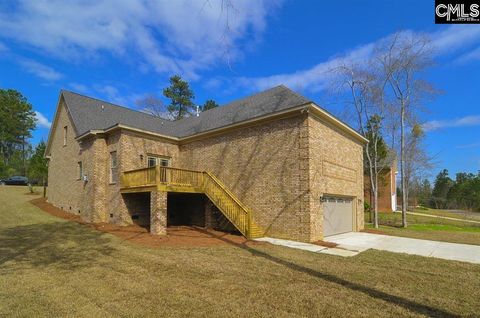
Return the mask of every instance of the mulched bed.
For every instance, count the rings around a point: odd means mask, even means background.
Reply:
[[[337,243],[322,241],[316,241],[311,243],[313,244],[329,248],[333,248],[337,246],[338,245]]]
[[[189,226],[167,227],[167,235],[162,236],[150,234],[147,229],[136,225],[123,226],[107,223],[89,223],[82,220],[80,216],[68,213],[48,203],[43,197],[29,201],[33,204],[45,212],[57,217],[91,227],[99,231],[112,234],[124,240],[137,244],[149,247],[162,247],[166,246],[175,247],[204,247],[228,245],[244,245],[248,243],[249,246],[262,245],[266,243],[250,241],[243,236],[199,227]]]
[[[380,230],[376,229],[365,229],[360,231],[362,232],[374,234],[375,234],[390,235]]]

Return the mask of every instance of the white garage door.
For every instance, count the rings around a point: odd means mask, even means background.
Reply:
[[[353,203],[352,199],[347,198],[327,197],[323,201],[324,215],[324,220],[323,224],[324,230],[324,236],[328,236],[353,231]]]

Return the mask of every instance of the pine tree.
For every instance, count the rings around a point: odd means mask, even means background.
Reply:
[[[448,169],[443,169],[437,176],[434,183],[434,187],[432,191],[432,197],[433,203],[436,208],[445,208],[447,205],[447,196],[450,190],[454,184],[453,180],[449,176]]]
[[[29,169],[28,173],[29,179],[37,180],[43,187],[43,196],[46,197],[46,187],[48,171],[48,162],[45,157],[46,143],[42,140],[36,147],[34,152],[32,156],[30,157],[29,162]]]
[[[189,85],[188,82],[184,81],[179,75],[175,75],[170,78],[170,86],[163,90],[163,95],[171,100],[170,106],[168,105],[167,109],[173,119],[174,118],[176,120],[181,119],[190,115],[195,112],[195,106],[193,102],[194,94]]]
[[[214,100],[210,99],[205,102],[201,109],[202,109],[202,112],[205,111],[216,108],[219,106]]]

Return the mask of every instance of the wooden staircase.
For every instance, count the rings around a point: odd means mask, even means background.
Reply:
[[[250,239],[258,238],[263,236],[264,232],[253,220],[253,212],[244,205],[223,183],[210,172],[189,170],[169,167],[155,166],[157,167],[146,168],[123,172],[121,178],[121,191],[126,192],[145,191],[145,189],[156,188],[160,191],[185,192],[204,193],[228,220],[246,237]]]

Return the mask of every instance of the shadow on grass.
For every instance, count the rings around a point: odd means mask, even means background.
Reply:
[[[404,298],[386,293],[382,291],[350,281],[344,279],[333,275],[317,271],[313,269],[296,264],[292,262],[269,254],[249,246],[245,243],[240,244],[223,237],[225,235],[217,235],[204,230],[199,230],[218,239],[245,250],[255,256],[262,257],[277,264],[285,266],[292,270],[306,274],[341,286],[367,295],[402,307],[413,312],[433,317],[458,317],[458,316],[447,311],[420,303]]]
[[[42,267],[53,266],[66,270],[73,270],[80,267],[91,266],[94,261],[111,254],[114,250],[109,244],[110,240],[105,237],[103,233],[91,230],[87,230],[83,227],[71,222],[57,222],[53,223],[37,224],[0,229],[0,268],[7,265],[6,263],[13,262],[15,270],[22,268]]]

